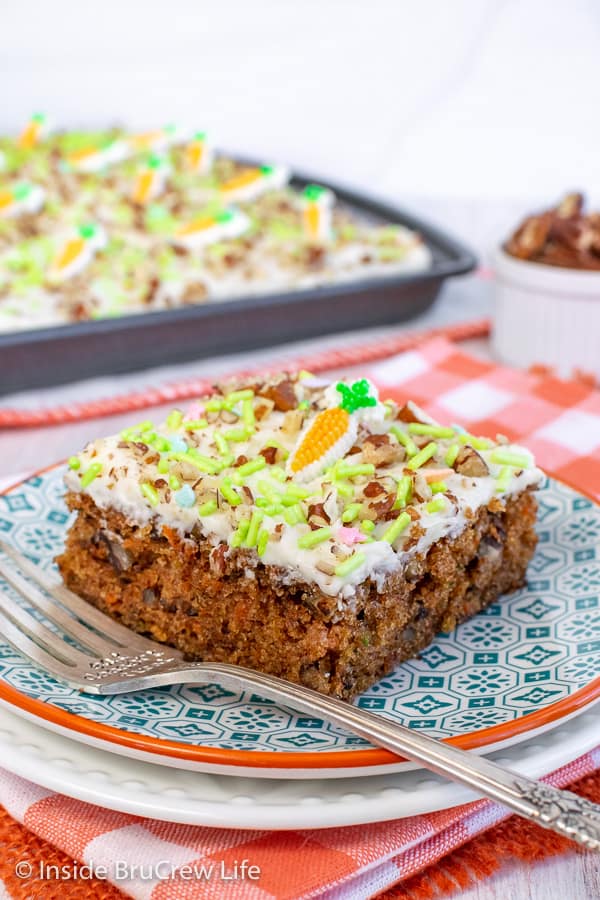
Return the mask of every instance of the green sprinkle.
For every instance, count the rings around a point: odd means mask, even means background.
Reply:
[[[170,442],[166,439],[160,436],[159,436],[153,441],[153,446],[160,452],[166,452],[170,450],[171,446]]]
[[[208,516],[214,514],[218,509],[217,503],[215,499],[211,499],[200,506],[198,512],[200,516]]]
[[[157,465],[157,471],[161,474],[165,474],[170,470],[170,465],[167,459],[161,458]]]
[[[434,442],[430,442],[425,447],[409,460],[406,466],[412,470],[417,470],[426,462],[436,454],[437,450],[437,444]]]
[[[296,484],[291,483],[286,490],[286,495],[293,497],[297,499],[305,499],[311,496],[311,491],[308,490]]]
[[[191,451],[180,453],[176,453],[172,454],[172,459],[179,461],[183,461],[188,463],[200,471],[210,474],[217,474],[220,470],[221,466],[218,461]]]
[[[30,185],[25,183],[17,184],[13,190],[14,198],[19,201],[26,199],[30,194],[32,189]]]
[[[493,463],[510,466],[518,468],[528,468],[531,464],[529,457],[524,454],[516,453],[498,448],[490,454],[490,459]]]
[[[254,428],[255,424],[255,416],[253,403],[254,402],[250,399],[242,401],[242,417],[245,424],[247,428]]]
[[[76,456],[71,456],[68,460],[68,465],[71,470],[76,470],[80,468],[81,464],[80,459]]]
[[[202,429],[206,427],[208,423],[206,419],[200,419],[196,420],[189,420],[184,423],[184,429],[190,431],[198,430]]]
[[[271,502],[279,502],[281,498],[279,494],[273,486],[268,482],[264,480],[258,480],[258,488],[263,495]]]
[[[240,547],[242,543],[245,539],[250,526],[250,520],[244,519],[239,522],[237,530],[231,535],[230,542],[230,546],[235,547]]]
[[[417,447],[410,437],[398,426],[392,426],[389,431],[396,437],[398,441],[405,449],[408,456],[411,457],[417,453]]]
[[[181,487],[181,482],[175,475],[171,475],[169,479],[169,487],[173,490],[179,490]]]
[[[233,490],[232,483],[230,478],[225,478],[221,481],[220,490],[223,496],[228,503],[233,506],[237,506],[241,503],[241,499],[237,493]]]
[[[239,474],[245,477],[261,470],[266,467],[266,462],[263,456],[258,456],[258,457],[245,463],[238,467]]]
[[[327,540],[332,536],[332,529],[329,527],[323,527],[301,536],[298,540],[298,546],[303,549],[310,549]]]
[[[511,479],[512,472],[508,466],[504,466],[501,470],[497,478],[496,483],[496,492],[503,492],[507,490],[509,486]]]
[[[437,438],[452,438],[454,435],[454,429],[437,425],[414,422],[408,424],[408,431],[413,434],[426,435]]]
[[[237,442],[241,442],[246,440],[249,436],[247,428],[234,428],[224,432],[224,436],[228,441]]]
[[[371,534],[375,527],[375,523],[370,520],[366,519],[361,521],[360,525],[360,529],[366,534]]]
[[[474,449],[481,450],[489,449],[493,446],[492,442],[485,438],[480,438],[470,434],[466,433],[464,434],[460,434],[458,438],[461,444],[470,444]]]
[[[82,488],[85,488],[91,484],[94,480],[102,471],[102,463],[92,463],[88,468],[84,474],[82,475],[80,483]]]
[[[269,532],[265,529],[260,529],[257,540],[257,551],[258,555],[262,557],[264,555],[269,539]]]
[[[458,455],[460,448],[458,444],[454,443],[448,449],[445,456],[445,462],[448,467],[452,467]]]
[[[366,554],[363,552],[356,552],[351,556],[335,568],[335,575],[342,578],[345,577],[360,567],[366,560]]]
[[[145,482],[141,484],[141,492],[152,506],[156,506],[159,501],[159,497],[158,492],[153,485],[149,482]]]
[[[352,486],[341,483],[336,484],[337,493],[341,496],[347,499],[354,497],[354,490]]]
[[[205,409],[210,412],[219,412],[223,407],[223,400],[215,398],[209,398],[204,404]]]
[[[409,476],[402,476],[398,481],[396,498],[392,509],[399,509],[407,505],[412,495],[412,478]]]
[[[151,420],[146,420],[138,425],[133,427],[131,431],[143,433],[150,431],[154,428],[154,424]]]
[[[274,517],[278,515],[286,515],[284,514],[290,510],[284,510],[283,506],[279,504],[262,504],[266,515],[270,517]],[[292,524],[296,524],[295,522]]]
[[[336,475],[341,478],[351,478],[359,476],[375,474],[375,465],[371,463],[352,465],[341,463],[336,468]]]
[[[293,526],[302,522],[305,522],[305,518],[299,505],[284,508],[283,515],[285,520],[288,525]]]
[[[301,410],[308,410],[310,407],[310,402],[307,400],[303,400],[298,403],[298,407],[297,408]]]
[[[395,541],[411,522],[411,516],[406,512],[402,512],[384,533],[381,540],[389,542],[392,545]]]
[[[362,507],[361,503],[356,502],[349,505],[344,511],[342,515],[342,522],[346,523],[350,523],[356,519],[360,512]]]
[[[443,481],[436,481],[438,482],[433,482],[429,485],[433,494],[442,493],[448,489],[446,483]]]
[[[256,546],[258,538],[258,534],[264,517],[264,513],[261,510],[255,509],[252,514],[248,530],[244,542],[244,547],[250,548]]]
[[[284,482],[286,480],[287,476],[285,472],[281,467],[277,466],[272,466],[269,471],[269,475],[276,480],[280,482]]]
[[[232,393],[227,394],[225,399],[227,403],[233,405],[241,401],[251,400],[254,396],[254,391],[251,389],[244,389],[231,392]]]
[[[222,454],[229,455],[229,450],[228,445],[226,440],[220,432],[214,431],[213,438],[218,450]]]
[[[440,496],[433,499],[426,504],[426,508],[427,512],[432,514],[441,511],[445,508],[446,502],[444,496]]]

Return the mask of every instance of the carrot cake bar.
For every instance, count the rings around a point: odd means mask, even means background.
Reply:
[[[332,191],[320,185],[293,186],[288,169],[280,165],[249,165],[215,153],[208,135],[172,126],[141,133],[129,133],[119,129],[102,132],[54,132],[45,116],[35,116],[18,136],[0,138],[0,332],[229,300],[253,294],[297,290],[328,283],[427,269],[432,255],[417,233],[394,223],[370,223],[335,198]]]
[[[542,476],[529,452],[500,436],[494,441],[472,435],[458,426],[440,426],[414,405],[380,401],[375,386],[366,379],[328,384],[305,373],[221,387],[186,413],[175,408],[163,423],[143,422],[114,436],[94,441],[69,461],[67,503],[77,513],[58,564],[67,587],[135,631],[179,648],[191,659],[226,661],[268,672],[348,700],[428,645],[435,637],[522,584],[536,544],[536,488]]]

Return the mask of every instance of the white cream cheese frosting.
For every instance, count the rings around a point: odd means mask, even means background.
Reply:
[[[315,379],[283,376],[268,383],[233,389],[197,402],[186,415],[176,409],[162,424],[144,423],[112,436],[91,442],[71,462],[65,481],[70,491],[87,493],[99,508],[117,510],[138,525],[166,526],[193,540],[199,533],[214,545],[226,544],[230,553],[244,551],[255,563],[278,567],[283,582],[315,584],[325,594],[349,601],[360,584],[369,578],[382,590],[386,576],[402,569],[415,554],[421,554],[442,538],[458,536],[478,509],[536,487],[543,477],[530,452],[501,438],[497,442],[469,435],[458,427],[439,426],[416,407],[381,402],[373,385],[363,380],[348,386],[344,395],[336,383],[324,389]],[[355,443],[334,460],[328,452],[336,436],[335,427],[356,429]],[[289,466],[302,446],[310,464],[310,478],[301,478]],[[372,406],[352,408],[367,397]]]

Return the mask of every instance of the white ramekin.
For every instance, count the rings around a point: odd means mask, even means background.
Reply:
[[[552,367],[561,377],[569,377],[578,373],[593,374],[600,380],[600,271],[586,271],[562,268],[516,259],[499,248],[495,256],[495,309],[492,340],[494,351],[501,360],[513,366],[526,367],[537,364]]]

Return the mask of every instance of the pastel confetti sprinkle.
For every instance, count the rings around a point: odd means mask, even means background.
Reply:
[[[350,545],[364,541],[364,535],[358,528],[339,527],[336,532],[336,539],[345,544]]]
[[[195,503],[195,494],[190,485],[184,484],[174,495],[174,499],[179,506],[186,508],[192,507]]]

